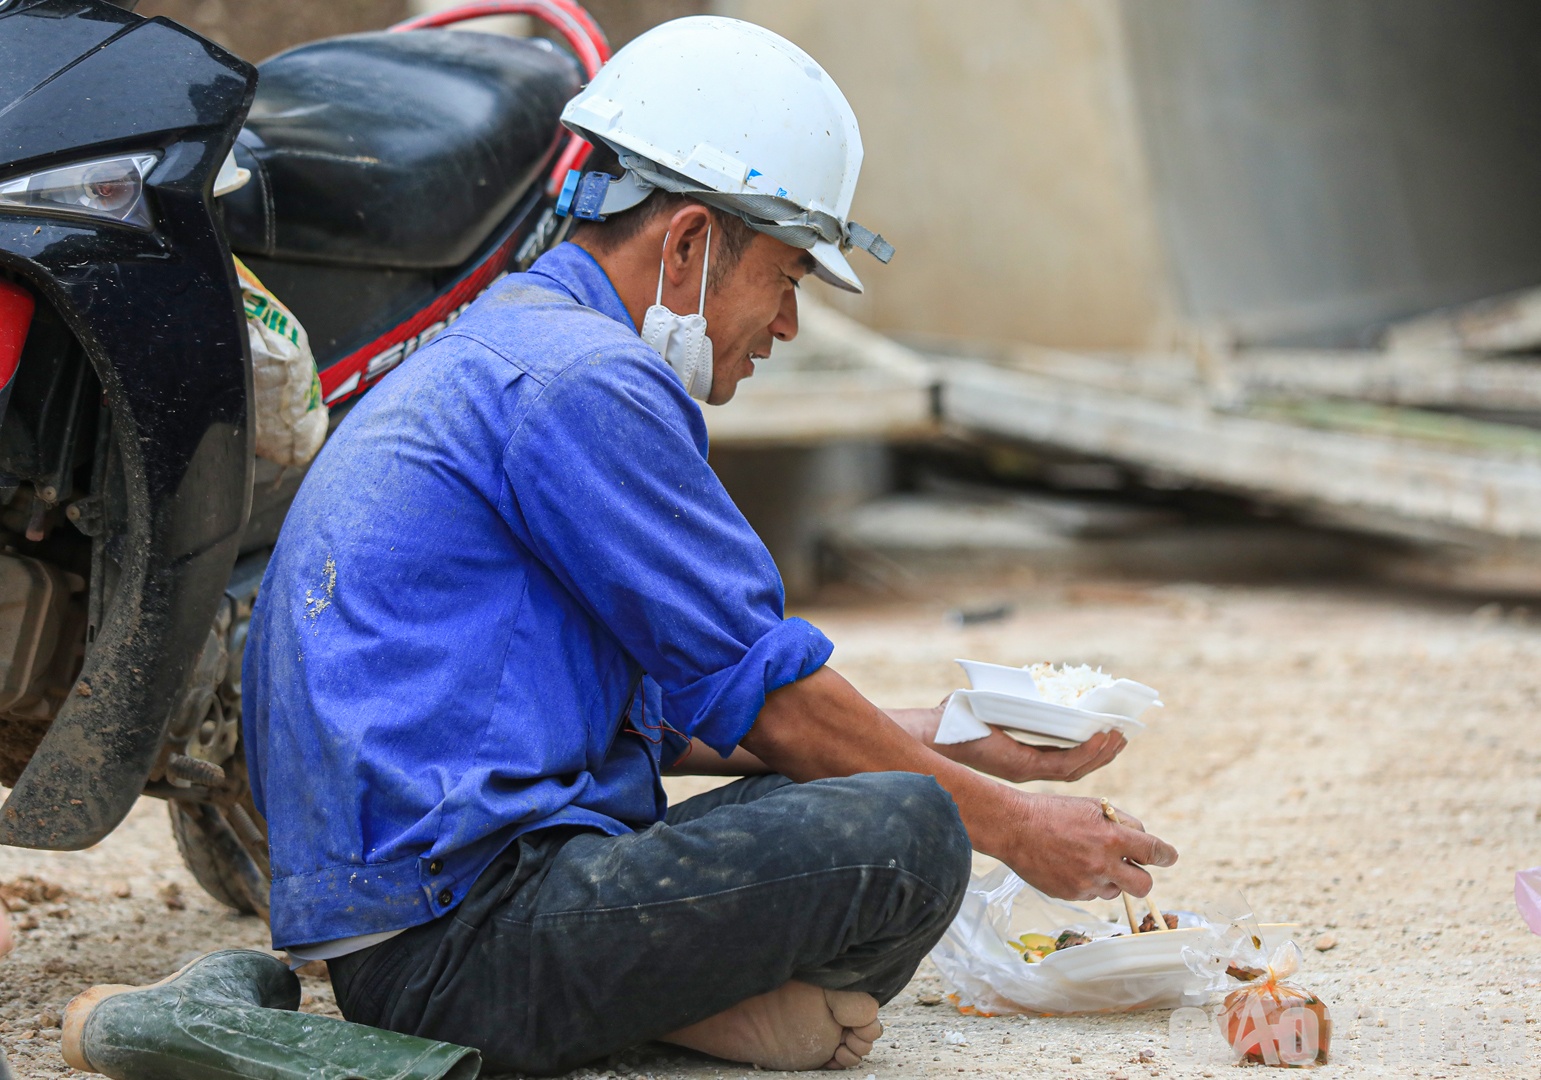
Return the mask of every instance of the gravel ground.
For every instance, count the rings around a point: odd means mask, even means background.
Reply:
[[[1181,863],[1158,877],[1158,895],[1167,907],[1189,909],[1242,889],[1263,920],[1299,922],[1308,960],[1300,982],[1328,1000],[1338,1027],[1324,1077],[1536,1077],[1541,943],[1526,932],[1513,906],[1512,871],[1541,862],[1541,751],[1535,714],[1541,693],[1541,633],[1520,610],[1333,587],[1211,587],[1086,584],[1001,589],[962,586],[929,599],[835,603],[803,611],[838,642],[833,664],[883,705],[928,705],[959,683],[954,655],[1014,663],[1045,659],[1094,663],[1161,688],[1167,707],[1114,765],[1072,787],[1077,793],[1110,797],[1180,848]],[[264,926],[229,913],[203,895],[178,863],[162,804],[145,799],[113,837],[88,852],[61,855],[0,848],[0,894],[12,898],[21,944],[0,967],[0,1039],[19,1076],[62,1076],[56,1016],[70,996],[92,983],[151,981],[205,949],[267,945]],[[1172,1038],[1194,1016],[1161,1012],[1075,1018],[967,1017],[935,999],[947,989],[928,965],[883,1015],[889,1031],[858,1076],[1217,1077],[1228,1065],[1214,1036]],[[747,1075],[741,1068],[644,1049],[579,1075],[626,1074],[727,1080]],[[950,607],[1014,604],[1004,619],[961,629],[947,620]],[[304,978],[307,1010],[335,1012],[325,980]],[[1337,940],[1329,952],[1310,947],[1325,934]],[[680,781],[675,795],[701,789],[701,781]]]

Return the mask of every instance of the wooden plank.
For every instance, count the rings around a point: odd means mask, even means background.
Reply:
[[[1221,367],[1226,390],[1219,397],[1237,400],[1280,398],[1295,400],[1337,398],[1393,405],[1541,412],[1541,359],[1489,359],[1438,353],[1387,353],[1376,350],[1307,350],[1247,349],[1210,363]],[[1167,401],[1212,400],[1216,397],[1215,371],[1204,369],[1187,353],[1149,353],[1119,356],[1073,354],[1042,348],[1017,348],[1004,360],[1007,366],[1101,388]]]
[[[1458,356],[1368,351],[1249,350],[1236,354],[1230,362],[1239,385],[1248,396],[1339,397],[1401,405],[1521,411],[1541,409],[1541,359],[1481,359]]]
[[[942,413],[945,424],[1126,462],[1140,468],[1177,474],[1200,484],[1255,494],[1299,506],[1354,511],[1383,532],[1406,533],[1400,522],[1520,538],[1541,538],[1541,456],[1519,448],[1476,450],[1433,445],[1426,440],[1355,431],[1315,429],[1278,420],[1216,412],[1201,402],[1162,401],[972,361],[954,361],[943,368]]]
[[[1385,342],[1389,350],[1438,350],[1488,352],[1514,352],[1541,348],[1541,289],[1530,289],[1416,317],[1393,325],[1386,333]]]
[[[1077,384],[1164,401],[1177,402],[1207,400],[1208,392],[1193,356],[1186,353],[1143,353],[1136,356],[1074,353],[1034,346],[1017,346],[1003,357],[999,365]]]
[[[1444,413],[1363,402],[1322,399],[1318,400],[1253,403],[1241,411],[1241,415],[1278,420],[1301,427],[1350,432],[1404,441],[1413,440],[1448,449],[1483,454],[1529,455],[1541,461],[1541,430],[1510,424],[1481,421]]]

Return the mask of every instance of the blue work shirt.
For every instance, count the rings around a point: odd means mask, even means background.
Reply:
[[[707,435],[699,408],[661,357],[642,343],[606,274],[585,251],[566,243],[496,285],[451,326],[363,397],[325,445],[289,511],[252,616],[243,669],[244,735],[253,793],[270,829],[272,942],[280,948],[411,927],[451,911],[494,857],[522,832],[561,825],[621,834],[660,821],[667,804],[658,777],[693,735],[726,756],[749,730],[769,693],[822,667],[833,647],[814,626],[783,614],[784,590],[774,562],[707,464]]]

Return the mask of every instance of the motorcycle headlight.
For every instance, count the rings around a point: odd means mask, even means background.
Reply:
[[[144,192],[144,181],[159,159],[154,154],[135,154],[82,162],[35,173],[0,183],[0,211],[13,211],[104,220],[148,230],[153,224]]]

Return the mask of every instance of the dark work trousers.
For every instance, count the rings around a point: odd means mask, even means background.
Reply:
[[[526,835],[495,860],[453,912],[329,965],[339,1006],[347,1020],[479,1048],[489,1071],[561,1072],[679,1029],[794,979],[827,988],[867,992],[884,1003],[901,990],[957,912],[970,872],[969,842],[951,797],[932,778],[906,773],[875,773],[796,785],[777,775],[745,779],[685,801],[647,830],[614,838],[590,831],[552,830]]]

